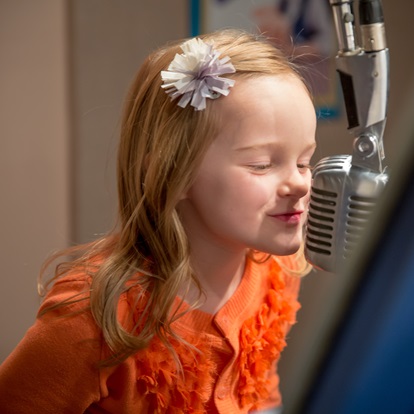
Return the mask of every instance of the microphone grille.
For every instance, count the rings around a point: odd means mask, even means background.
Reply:
[[[351,257],[367,227],[368,222],[378,202],[379,197],[388,179],[387,173],[378,173],[352,165],[352,157],[348,155],[338,155],[322,159],[317,165],[313,172],[313,176],[306,229],[305,248],[305,256],[312,265],[320,269],[333,272],[338,269],[344,261]]]
[[[308,256],[327,257],[332,256],[334,248],[335,236],[335,218],[338,213],[340,192],[343,189],[334,187],[331,182],[330,185],[320,181],[320,177],[340,177],[349,169],[350,159],[350,155],[336,155],[320,160],[313,171],[314,178],[311,192],[308,215],[305,246]]]
[[[348,208],[346,219],[344,247],[344,258],[346,259],[350,258],[351,254],[364,231],[367,223],[374,210],[378,200],[377,198],[356,196],[350,196],[347,204]]]
[[[309,250],[322,255],[331,255],[333,246],[334,226],[338,194],[331,191],[327,191],[313,187],[312,186],[307,223],[307,231],[306,246]]]

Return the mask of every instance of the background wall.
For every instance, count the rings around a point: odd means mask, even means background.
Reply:
[[[1,265],[0,288],[0,361],[12,350],[34,319],[39,302],[36,290],[36,277],[42,262],[50,250],[67,246],[71,227],[70,198],[70,168],[69,161],[70,123],[69,118],[67,36],[67,9],[64,1],[26,1],[0,0],[0,189],[1,193],[0,214],[0,249]]]
[[[39,302],[36,292],[36,279],[41,263],[52,250],[92,239],[112,226],[115,207],[114,160],[120,114],[126,90],[138,66],[149,51],[167,41],[189,35],[187,0],[139,2],[135,0],[0,0],[0,187],[2,198],[0,205],[0,253],[2,268],[0,280],[0,362],[9,354],[33,322]],[[414,108],[414,61],[406,52],[414,3],[404,0],[404,7],[399,3],[383,1],[387,35],[391,56],[391,89],[388,125],[385,138],[385,149],[391,166],[399,161],[393,158],[400,142],[407,137],[413,126],[412,112]],[[317,330],[318,316],[330,310],[323,306],[337,280],[336,276],[317,271],[304,280],[301,293],[303,306],[280,365],[285,400],[289,402],[306,366]],[[335,153],[350,153],[351,140],[346,131],[346,120],[342,118],[320,122],[318,129],[318,150],[316,158]]]
[[[170,40],[188,36],[188,12],[186,0],[167,2],[160,0],[145,1],[123,0],[68,0],[70,6],[67,18],[70,23],[70,39],[69,46],[71,75],[72,121],[73,128],[72,139],[73,157],[72,161],[73,195],[73,240],[77,242],[91,240],[98,234],[104,232],[112,225],[116,198],[114,165],[119,122],[125,94],[138,67],[149,52]]]
[[[36,292],[37,277],[41,264],[51,252],[79,242],[89,241],[112,226],[116,200],[114,177],[114,160],[119,121],[124,96],[138,66],[150,51],[168,41],[188,35],[188,13],[186,0],[144,2],[133,0],[0,0],[0,186],[2,201],[0,205],[0,252],[2,271],[0,278],[0,362],[9,354],[33,322],[40,302]]]

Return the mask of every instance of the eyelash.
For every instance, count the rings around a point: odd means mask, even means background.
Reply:
[[[297,164],[297,167],[300,169],[306,169],[304,168],[311,170],[309,171],[313,171],[313,166],[312,166],[309,164],[299,163],[301,164]]]
[[[268,169],[272,167],[272,164],[261,164],[257,165],[252,165],[251,168],[256,171],[263,171]]]
[[[260,165],[252,165],[251,168],[256,171],[264,171],[272,167],[273,164],[262,164]],[[313,166],[309,165],[310,164],[299,163],[301,164],[297,164],[298,169],[308,169],[311,171],[313,170]]]

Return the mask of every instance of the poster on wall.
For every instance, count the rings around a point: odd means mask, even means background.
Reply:
[[[256,33],[261,33],[282,50],[300,67],[301,71],[315,98],[315,102],[320,119],[336,117],[340,111],[340,89],[334,60],[337,50],[335,30],[329,0],[190,0],[191,18],[191,35],[194,36],[224,28],[237,28]]]

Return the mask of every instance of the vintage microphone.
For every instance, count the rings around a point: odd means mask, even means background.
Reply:
[[[339,47],[336,62],[344,97],[349,130],[354,138],[352,155],[340,155],[324,158],[318,162],[312,174],[312,184],[308,218],[306,227],[305,254],[308,260],[314,267],[330,272],[338,272],[351,255],[360,237],[365,230],[367,222],[388,179],[384,162],[383,134],[385,129],[389,83],[389,53],[386,43],[381,0],[359,0],[359,25],[361,46],[356,46],[354,17],[351,0],[330,0],[333,12]]]

